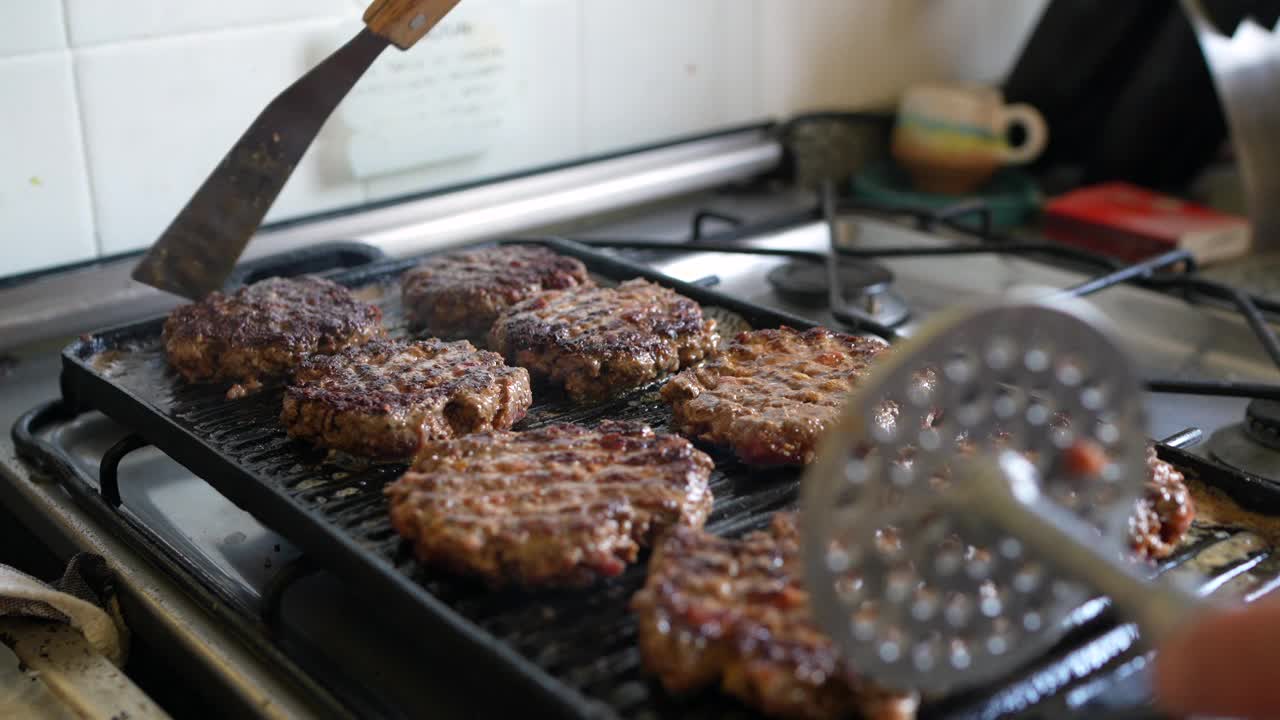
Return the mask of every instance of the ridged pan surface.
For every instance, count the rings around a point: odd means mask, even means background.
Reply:
[[[558,709],[583,716],[600,712],[627,717],[754,717],[756,713],[712,690],[687,698],[671,698],[643,671],[628,602],[644,582],[646,556],[620,576],[585,589],[540,592],[492,591],[478,583],[419,567],[390,526],[382,487],[402,473],[402,465],[365,465],[353,459],[335,457],[288,437],[278,420],[282,390],[277,384],[241,400],[226,400],[223,387],[186,385],[167,365],[160,342],[160,318],[83,337],[64,351],[64,394],[82,407],[100,410],[131,426],[321,562],[365,589],[373,601],[397,594],[390,607],[416,609],[418,617],[402,618],[454,631],[438,639],[482,647]],[[1062,704],[1066,689],[1100,670],[1120,668],[1135,657],[1132,634],[1121,632],[1097,605],[1081,609],[1078,628],[1059,648],[1002,686],[925,704],[921,716],[996,717]],[[765,526],[775,511],[796,507],[799,472],[793,469],[757,469],[743,466],[726,453],[704,447],[716,462],[711,484],[716,501],[706,529],[716,534],[733,535]],[[517,430],[565,421],[590,425],[605,419],[642,421],[664,431],[671,413],[658,399],[656,384],[596,405],[574,405],[550,388],[534,386],[534,405]],[[1269,567],[1272,544],[1260,539],[1230,542],[1240,531],[1236,526],[1197,526],[1176,566],[1210,552],[1196,564],[1212,575],[1234,578]],[[396,260],[335,276],[384,309],[384,322],[395,336],[409,335],[399,301],[398,276],[414,263]],[[809,326],[805,321],[722,297],[698,287],[665,280],[661,281],[698,301],[720,324],[724,337],[748,327]],[[572,243],[552,242],[553,249],[580,257],[599,282],[609,284],[640,275],[660,278],[651,271]],[[1255,586],[1270,586],[1273,576],[1253,579]]]

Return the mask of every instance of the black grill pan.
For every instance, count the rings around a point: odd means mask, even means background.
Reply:
[[[226,401],[221,387],[186,386],[166,365],[160,345],[162,317],[82,337],[63,351],[63,394],[74,408],[100,410],[138,433],[359,590],[375,611],[404,627],[406,642],[419,644],[432,657],[466,665],[493,678],[496,692],[514,692],[535,718],[547,713],[573,717],[750,717],[752,713],[714,690],[684,699],[670,698],[642,672],[627,601],[644,580],[644,559],[619,577],[580,591],[493,592],[473,582],[419,569],[390,527],[381,488],[403,470],[399,465],[359,469],[324,463],[324,453],[287,438],[279,424],[280,388],[274,386],[244,400]],[[922,716],[999,717],[1031,708],[1073,682],[1131,654],[1131,639],[1119,634],[1103,603],[1082,610],[1077,626],[1062,646],[1005,684],[925,706]],[[711,481],[716,503],[707,526],[712,533],[731,535],[766,525],[772,513],[796,503],[799,473],[793,469],[761,470],[742,466],[727,455],[711,451],[717,465]],[[732,299],[698,286],[674,281],[647,267],[565,240],[538,241],[558,252],[579,258],[602,283],[642,277],[660,282],[697,301],[727,325],[811,327],[810,321]],[[648,387],[599,405],[576,406],[535,389],[535,404],[520,429],[561,421],[592,423],[605,419],[641,420],[663,430],[670,414]],[[398,300],[398,276],[416,261],[385,261],[332,276],[383,307],[385,320],[394,335],[406,332]]]
[[[220,492],[366,593],[381,613],[398,616],[408,634],[434,646],[456,646],[456,655],[466,655],[557,713],[584,716],[625,711],[630,696],[643,705],[652,700],[639,671],[625,602],[644,579],[644,565],[633,566],[625,575],[584,592],[494,593],[473,583],[418,569],[388,524],[381,487],[402,472],[402,466],[381,466],[362,470],[325,464],[324,453],[287,438],[278,421],[280,390],[277,386],[240,401],[226,401],[223,388],[186,385],[167,368],[159,342],[163,317],[84,336],[63,351],[62,394],[75,408],[100,410],[128,427],[206,480]],[[791,470],[753,471],[720,456],[711,482],[717,501],[708,528],[728,534],[764,524],[773,511],[795,502],[798,474]],[[676,282],[652,270],[567,241],[545,240],[553,250],[580,258],[602,283],[640,277],[658,280],[708,307],[721,308],[752,327],[813,326],[809,321],[719,296],[698,286]],[[519,428],[561,421],[592,423],[608,418],[641,420],[661,430],[669,417],[650,389],[643,389],[603,404],[579,407],[565,401],[537,402]],[[380,262],[331,277],[381,304],[391,334],[406,333],[398,299],[398,276],[417,261]],[[599,697],[602,682],[619,692]],[[611,656],[601,655],[610,645],[624,650]],[[632,683],[616,681],[622,675],[634,676]],[[592,662],[580,662],[584,648]]]

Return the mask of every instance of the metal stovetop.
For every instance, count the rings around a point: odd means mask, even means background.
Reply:
[[[84,516],[57,486],[43,480],[17,457],[8,435],[0,439],[0,501],[25,516],[41,539],[65,553],[75,546],[116,557],[128,599],[157,640],[189,654],[193,673],[218,669],[239,695],[240,706],[279,716],[331,712],[319,687],[299,687],[286,681],[158,572]],[[214,579],[246,608],[255,608],[278,570],[299,555],[294,547],[216,493],[193,473],[150,447],[130,454],[119,468],[124,505],[140,520],[159,530],[184,554],[202,558],[219,573]],[[476,678],[451,678],[445,670],[426,683],[410,649],[341,583],[322,571],[290,586],[282,598],[282,642],[341,649],[331,659],[367,677],[372,690],[408,714],[476,713]],[[1117,324],[1123,341],[1145,372],[1174,377],[1274,381],[1278,374],[1244,321],[1233,313],[1127,286],[1116,286],[1088,298]],[[1088,275],[1006,255],[888,260],[896,278],[894,288],[907,299],[915,318],[902,329],[908,334],[916,321],[945,306],[991,297],[1021,287],[1066,287],[1087,279]],[[758,189],[698,194],[603,223],[570,227],[568,235],[669,239],[675,246],[687,233],[691,208],[715,208],[741,214],[772,212],[810,202],[808,194],[766,193]],[[830,323],[829,312],[781,301],[764,278],[783,259],[718,253],[648,253],[641,256],[664,272],[689,282],[715,276],[719,291]],[[27,408],[57,396],[58,351],[62,340],[25,344],[10,351],[16,363],[0,380],[0,422],[8,426]],[[1241,420],[1247,400],[1151,394],[1148,398],[1151,437],[1163,437],[1194,425],[1208,433]],[[95,477],[104,452],[129,432],[105,417],[91,413],[45,431],[67,449],[84,472]],[[859,247],[947,245],[955,240],[877,218],[849,217],[838,222],[840,242]],[[810,221],[747,239],[752,246],[825,250],[830,238],[826,224]]]
[[[706,190],[776,169],[783,151],[767,127],[756,127],[598,161],[509,178],[453,192],[433,193],[364,211],[264,229],[245,254],[250,259],[336,241],[357,241],[396,257],[526,229],[561,227],[642,205],[646,212],[703,197]],[[173,579],[74,501],[58,483],[19,457],[11,435],[0,433],[0,505],[22,521],[25,531],[63,560],[82,550],[104,555],[117,575],[121,601],[132,629],[192,691],[214,700],[218,712],[238,716],[288,717],[327,716],[337,711],[322,687],[297,683],[243,639],[203,597],[189,597]],[[59,397],[59,351],[75,334],[164,312],[176,301],[127,278],[134,259],[123,257],[0,283],[0,422],[8,429],[25,410]],[[246,605],[256,602],[266,579],[295,553],[173,461],[151,450],[133,452],[122,469],[125,500],[140,516],[182,531],[172,536],[174,545],[209,558],[223,571],[227,585]],[[280,598],[283,613],[307,627],[322,627],[326,638],[338,637],[345,661],[369,669],[389,686],[414,688],[412,706],[443,716],[491,695],[475,678],[450,678],[449,667],[436,668],[431,688],[424,689],[410,649],[396,642],[396,628],[379,627],[378,612],[362,606],[341,583],[324,574],[305,577]],[[96,476],[102,453],[126,431],[100,415],[87,415],[73,425],[52,430],[67,441],[76,463]],[[280,641],[305,648],[312,640],[306,632],[292,632]],[[768,198],[753,197],[740,203],[766,213],[773,204]]]

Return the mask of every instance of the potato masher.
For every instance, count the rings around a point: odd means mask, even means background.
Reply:
[[[802,480],[802,537],[806,579],[815,618],[857,672],[887,686],[933,693],[966,688],[1002,677],[1046,650],[1064,632],[1066,615],[1098,591],[1137,621],[1144,640],[1158,639],[1182,623],[1197,601],[1190,591],[1151,575],[1130,559],[1126,543],[1129,518],[1147,473],[1142,392],[1129,359],[1088,314],[1089,307],[1024,303],[962,309],[943,316],[900,345],[860,384]]]

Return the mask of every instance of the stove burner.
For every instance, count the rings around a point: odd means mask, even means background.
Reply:
[[[790,300],[814,306],[822,306],[828,304],[827,268],[822,264],[799,259],[777,267],[768,273],[768,280],[779,293]],[[871,262],[841,261],[838,270],[841,288],[846,297],[878,294],[887,290],[893,280],[893,274],[887,267]]]
[[[1249,403],[1246,410],[1245,431],[1248,436],[1265,447],[1275,450],[1280,450],[1280,402],[1272,400],[1254,400]]]
[[[890,290],[894,277],[892,271],[875,262],[841,260],[838,270],[841,289],[846,302],[881,324],[890,327],[902,324],[911,315],[904,300]],[[826,266],[820,263],[806,260],[797,260],[775,267],[766,277],[778,295],[791,302],[809,307],[826,307],[830,303]]]
[[[1220,429],[1212,436],[1209,443],[1210,452],[1219,461],[1237,470],[1271,481],[1275,478],[1280,478],[1280,445],[1280,402],[1255,399],[1247,405],[1245,422]]]

